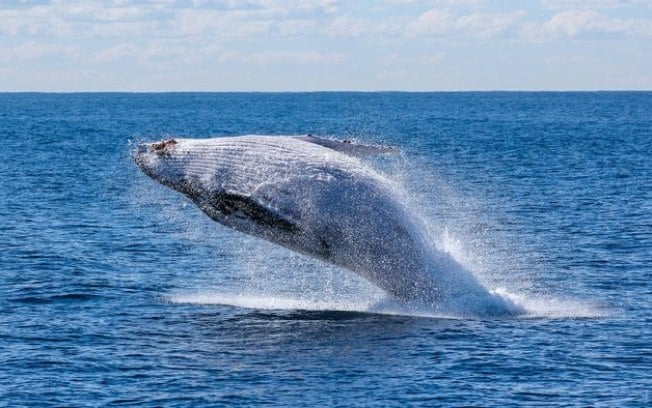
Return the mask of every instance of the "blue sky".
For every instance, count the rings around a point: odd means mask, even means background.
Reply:
[[[165,91],[188,90],[219,91],[405,90],[555,90],[652,89],[652,0],[541,0],[537,1],[417,0],[344,1],[334,0],[232,0],[72,1],[55,0],[0,0],[0,91]]]

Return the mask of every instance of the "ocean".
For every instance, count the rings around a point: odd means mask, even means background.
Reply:
[[[652,400],[652,92],[559,92],[371,93],[327,92],[323,93],[162,93],[0,94],[0,406],[501,406],[646,407]],[[210,220],[186,198],[143,175],[131,157],[138,143],[174,137],[198,138],[243,135],[308,135],[397,147],[401,152],[360,159],[401,186],[401,199],[414,216],[424,220],[433,243],[467,267],[489,289],[522,305],[527,312],[517,316],[464,316],[386,307],[392,300],[377,287],[350,272],[229,229]]]

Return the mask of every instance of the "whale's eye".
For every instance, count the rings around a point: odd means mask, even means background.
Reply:
[[[168,148],[179,143],[175,140],[173,139],[169,139],[157,143],[153,143],[151,146],[154,152],[161,153],[166,153]]]

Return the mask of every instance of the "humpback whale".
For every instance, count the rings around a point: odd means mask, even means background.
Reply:
[[[466,269],[445,252],[437,250],[429,238],[424,223],[409,211],[385,176],[359,158],[363,156],[395,152],[392,147],[366,145],[311,136],[248,136],[201,139],[185,139],[177,138],[139,145],[134,154],[135,162],[145,174],[164,185],[184,194],[210,218],[227,227],[271,242],[308,256],[348,269],[370,281],[402,302],[415,301],[436,307],[452,300],[480,313],[513,313],[514,307],[512,303],[491,293]]]

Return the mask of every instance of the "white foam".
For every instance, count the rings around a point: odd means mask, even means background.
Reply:
[[[529,318],[547,318],[552,319],[575,318],[600,318],[609,317],[612,313],[607,307],[598,303],[585,300],[564,298],[540,295],[526,295],[507,292],[505,289],[500,288],[493,291],[501,296],[511,300],[515,304],[523,308],[526,312],[522,317]]]
[[[179,293],[166,296],[164,300],[176,304],[211,305],[228,306],[247,309],[277,311],[321,311],[350,312],[452,319],[491,319],[490,315],[476,315],[473,310],[466,310],[458,304],[441,304],[436,307],[429,305],[399,303],[388,297],[336,298],[323,300],[290,296],[282,296],[258,293],[237,293],[197,292],[195,293]],[[515,314],[512,318],[525,319],[603,318],[611,315],[606,309],[590,302],[570,299],[561,299],[550,297],[530,297],[497,290],[492,293],[508,299],[524,309],[525,313]],[[505,315],[501,314],[496,316],[504,319]]]
[[[362,299],[358,300],[350,299],[326,300],[277,296],[262,294],[211,293],[209,292],[175,294],[164,297],[168,302],[182,304],[215,305],[230,306],[249,309],[266,310],[291,310],[324,311],[369,312],[377,302],[375,299]]]

